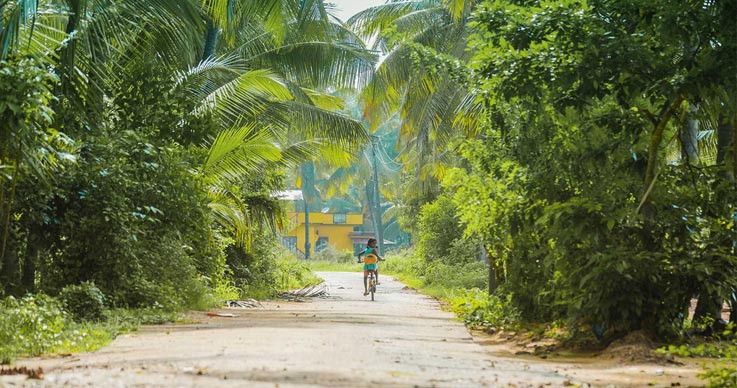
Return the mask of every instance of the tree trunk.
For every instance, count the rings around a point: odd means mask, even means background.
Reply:
[[[733,167],[734,159],[735,128],[733,123],[723,116],[720,116],[717,128],[717,165],[719,169],[719,175],[724,179],[731,182],[735,182],[734,165]],[[723,299],[722,295],[702,295],[699,300],[695,314],[694,319],[705,316],[711,316],[717,324],[721,318],[721,314]],[[733,298],[730,296],[729,301],[733,309],[736,307]],[[724,247],[729,250],[734,242],[726,241],[729,246]],[[708,298],[702,309],[702,297]],[[730,320],[734,322],[736,317],[731,313]],[[720,329],[719,325],[714,329]]]
[[[735,181],[735,157],[734,153],[735,132],[735,124],[730,122],[724,117],[720,115],[717,131],[717,165],[719,165],[722,172],[722,176],[729,181]]]
[[[489,295],[493,294],[498,287],[499,283],[497,273],[497,268],[496,264],[494,260],[490,258],[489,268],[488,281],[488,291]]]
[[[657,119],[653,121],[654,128],[650,137],[650,143],[648,151],[647,165],[645,174],[643,195],[637,210],[638,214],[641,210],[646,219],[651,219],[655,216],[652,211],[650,196],[656,181],[659,148],[662,142],[663,136],[668,123],[682,103],[685,98],[680,94],[674,101],[666,103],[663,107]]]
[[[28,234],[26,251],[23,263],[22,272],[22,289],[24,293],[35,292],[35,277],[38,258],[40,249],[39,248],[42,241],[38,233],[31,229]]]
[[[697,321],[706,317],[710,317],[713,321],[715,326],[718,326],[721,318],[721,314],[723,303],[722,297],[718,295],[710,295],[706,293],[703,293],[699,296],[694,315],[694,321]]]
[[[376,217],[374,220],[379,251],[383,255],[385,255],[383,235],[383,228],[381,204],[381,197],[378,180],[377,152],[376,151],[377,144],[374,137],[372,135],[372,145],[371,143],[373,160],[373,184],[374,204],[375,208],[374,212]]]
[[[694,118],[697,108],[695,105],[689,105],[689,110],[686,116],[686,120],[680,132],[680,139],[682,147],[682,158],[691,165],[696,165],[699,163],[698,146],[698,140],[699,122]]]
[[[0,294],[11,295],[18,296],[18,292],[20,287],[19,278],[18,256],[16,250],[14,238],[9,238],[7,242],[5,253],[3,257],[2,268],[0,272]]]
[[[214,56],[216,52],[217,41],[219,32],[219,25],[211,20],[208,20],[207,25],[206,33],[204,51],[203,49],[202,62]]]
[[[368,207],[369,213],[371,218],[372,226],[374,231],[374,235],[378,238],[378,225],[375,218],[376,216],[376,211],[374,190],[373,181],[368,181],[365,186],[365,191]],[[384,253],[380,251],[382,254]]]
[[[80,19],[79,15],[83,15],[85,11],[81,6],[80,1],[70,1],[70,10],[65,29],[66,34],[71,37],[66,45],[60,48],[60,59],[56,67],[56,71],[60,76],[60,86],[63,93],[68,93],[72,91],[72,88],[69,74],[74,73],[74,68],[77,40],[78,38],[71,34],[77,29],[77,25]]]

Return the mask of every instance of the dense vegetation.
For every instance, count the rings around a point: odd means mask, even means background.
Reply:
[[[368,34],[380,30],[390,51],[366,90],[366,112],[380,116],[399,108],[407,143],[424,136],[425,142],[415,142],[416,161],[425,162],[419,173],[406,171],[416,179],[426,181],[422,189],[409,190],[405,202],[405,226],[412,228],[425,265],[430,266],[435,257],[463,258],[462,254],[447,255],[457,239],[482,242],[491,261],[489,289],[521,312],[523,319],[542,322],[562,319],[575,326],[594,328],[597,335],[610,336],[639,329],[661,337],[681,334],[692,296],[700,297],[695,318],[708,317],[719,326],[722,300],[734,301],[737,190],[734,182],[737,165],[735,73],[737,69],[737,30],[726,15],[735,14],[735,3],[726,1],[690,2],[657,1],[651,2],[563,1],[426,2],[394,3],[361,13],[353,21]],[[458,224],[442,224],[443,217],[422,218],[442,211]]]
[[[324,92],[329,88],[358,87],[371,70],[375,55],[364,49],[359,39],[329,16],[323,2],[279,0],[252,2],[182,0],[0,1],[0,296],[8,297],[0,306],[4,339],[0,352],[4,360],[19,354],[53,350],[75,326],[70,321],[85,322],[110,318],[107,310],[121,308],[177,310],[212,306],[216,299],[273,296],[279,290],[315,281],[306,266],[278,251],[276,232],[283,223],[283,207],[270,193],[284,187],[285,171],[322,153],[342,159],[368,137],[359,122],[337,112],[344,102]],[[39,316],[28,324],[29,336],[14,336],[27,325],[12,314]],[[45,335],[58,337],[33,339],[31,331],[51,327]]]

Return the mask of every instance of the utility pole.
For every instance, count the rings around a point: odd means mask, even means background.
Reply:
[[[305,246],[304,244],[305,252],[305,260],[310,260],[310,249],[311,245],[310,241],[309,222],[309,211],[308,207],[307,200],[303,193],[304,208],[305,220]]]
[[[378,243],[379,252],[383,255],[387,254],[384,252],[383,230],[381,208],[380,196],[378,180],[378,174],[376,149],[378,137],[374,135],[371,136],[373,168],[374,202],[374,214],[372,218],[375,226]]]

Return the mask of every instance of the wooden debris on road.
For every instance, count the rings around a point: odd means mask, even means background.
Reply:
[[[238,317],[238,315],[229,313],[216,313],[210,312],[205,315],[212,317],[224,317],[231,318]]]
[[[21,374],[25,375],[31,379],[43,379],[43,372],[42,368],[30,368],[23,366],[22,367],[0,368],[0,375],[21,375]]]
[[[225,306],[229,308],[263,308],[263,305],[258,301],[254,299],[249,299],[245,300],[225,300]]]
[[[290,301],[301,301],[302,298],[328,297],[328,284],[324,282],[317,285],[304,287],[300,289],[288,291],[280,294],[279,297],[283,299]]]

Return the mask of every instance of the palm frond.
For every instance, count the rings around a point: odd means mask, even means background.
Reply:
[[[255,123],[251,124],[222,131],[211,144],[207,158],[203,164],[202,169],[205,174],[225,179],[235,179],[239,177],[257,174],[260,170],[260,166],[266,163],[281,160],[281,152],[274,140],[269,129],[260,127]]]
[[[341,113],[328,111],[315,106],[292,101],[279,104],[271,106],[275,113],[287,118],[289,126],[281,129],[287,131],[297,138],[305,139],[337,145],[349,152],[356,150],[358,146],[368,140],[368,134],[361,123]]]
[[[243,209],[231,203],[211,201],[208,206],[214,216],[214,220],[223,227],[231,231],[234,235],[234,239],[239,246],[248,246],[251,240],[251,224]]]
[[[274,103],[287,101],[293,97],[286,86],[274,73],[269,70],[262,69],[249,71],[235,79],[219,87],[204,98],[198,110],[206,110],[219,112],[225,116],[232,122],[236,122],[245,116],[254,116],[263,112],[270,101]]]
[[[357,88],[367,83],[370,78],[377,57],[376,53],[366,50],[359,46],[338,42],[316,41],[291,42],[245,58],[254,67],[268,67],[294,81],[299,81],[302,85],[315,88]]]
[[[368,41],[373,37],[386,30],[393,25],[396,20],[411,13],[435,8],[440,5],[439,1],[427,0],[420,0],[418,1],[400,1],[392,2],[372,7],[360,12],[348,19],[347,24],[353,28],[363,39]]]
[[[246,70],[244,61],[235,55],[228,55],[220,57],[211,57],[199,62],[195,65],[186,70],[180,70],[176,72],[174,79],[174,88],[184,85],[192,85],[189,90],[193,97],[199,100],[216,90],[218,86],[243,74]]]

